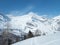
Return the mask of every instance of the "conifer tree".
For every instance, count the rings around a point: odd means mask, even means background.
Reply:
[[[28,34],[28,38],[34,37],[33,36],[33,35],[31,31],[30,30]]]

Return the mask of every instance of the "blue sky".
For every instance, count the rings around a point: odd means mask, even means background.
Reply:
[[[38,13],[40,15],[47,15],[51,17],[54,16],[60,15],[60,0],[0,0],[0,12],[2,12],[6,14],[11,13],[15,13],[16,11],[22,13],[20,14],[24,14],[30,12]]]

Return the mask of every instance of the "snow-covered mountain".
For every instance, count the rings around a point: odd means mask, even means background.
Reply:
[[[53,21],[52,20],[52,24],[54,28],[54,29],[60,31],[60,16],[57,16],[52,19]]]
[[[52,29],[50,28],[52,28],[50,23],[49,23],[48,19],[42,16],[38,16],[38,15],[33,13],[29,13],[29,14],[22,16],[17,16],[13,17],[15,16],[9,17],[11,18],[11,22],[10,22],[12,30],[13,29],[20,29],[24,31],[26,33],[30,32],[29,31],[29,30],[35,33],[36,30],[40,30],[43,34],[45,31],[45,33],[52,31]],[[52,33],[53,32],[51,32],[51,33]]]
[[[60,32],[59,33],[60,29],[60,16],[58,16],[51,18],[52,19],[42,16],[38,15],[32,12],[29,13],[24,15],[18,16],[10,15],[6,15],[0,14],[0,35],[3,31],[3,29],[8,29],[10,33],[12,33],[21,37],[21,40],[24,40],[24,36],[27,35],[28,35],[29,31],[31,31],[35,37],[36,36],[38,37],[36,37],[29,39],[28,39],[24,41],[13,44],[14,45],[19,45],[19,44],[23,45],[27,44],[28,45],[30,44],[31,45],[35,44],[33,45],[41,45],[39,44],[43,45],[52,45],[50,44],[56,45],[54,44],[58,45],[57,44],[59,45],[60,43],[59,44],[60,40],[60,34],[59,36]],[[37,36],[38,35],[43,35],[41,36]],[[27,41],[28,43],[29,44],[26,43]],[[42,36],[45,35],[47,36]],[[53,33],[54,33],[54,34],[53,35]],[[49,35],[48,36],[48,34],[49,34]],[[56,42],[58,43],[55,43]],[[45,44],[43,44],[43,43],[44,43]]]
[[[9,24],[10,27],[8,28],[13,29],[17,29],[21,30],[26,33],[28,33],[30,29],[31,33],[32,31],[35,36],[36,30],[40,30],[39,31],[40,34],[47,33],[45,34],[50,34],[57,31],[60,31],[60,16],[57,16],[51,19],[49,19],[43,16],[40,16],[32,12],[29,13],[25,15],[19,16],[13,16],[11,15],[5,16],[0,15],[0,24],[3,25],[1,24],[6,22],[1,21],[4,20],[3,17],[5,17],[5,19],[7,19],[9,18],[11,20],[9,22],[10,26]],[[3,26],[0,26],[0,28],[3,27]],[[17,32],[17,31],[18,30],[14,31]],[[1,23],[1,22],[2,22],[3,23]],[[4,27],[5,27],[6,26],[4,26]],[[7,17],[8,17],[8,18],[7,18]]]
[[[3,32],[3,28],[4,30],[7,26],[6,25],[7,21],[11,20],[5,15],[1,13],[0,14],[0,32],[1,34]]]

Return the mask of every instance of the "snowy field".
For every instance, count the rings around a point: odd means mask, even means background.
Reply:
[[[28,39],[24,40],[25,41],[18,42],[14,44],[11,45],[60,45],[60,32],[57,32],[57,33],[44,36],[40,36]]]

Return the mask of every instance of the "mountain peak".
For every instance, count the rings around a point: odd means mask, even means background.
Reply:
[[[32,12],[28,13],[28,15],[33,15],[31,16],[36,15],[38,14],[35,13]]]
[[[38,15],[37,14],[33,12],[29,12],[29,13],[25,15],[26,17],[26,15],[31,18],[33,17],[37,17]]]
[[[54,19],[60,19],[60,15],[53,18]]]
[[[10,21],[10,18],[7,16],[1,13],[0,14],[0,19],[4,20],[3,19],[6,21]]]

